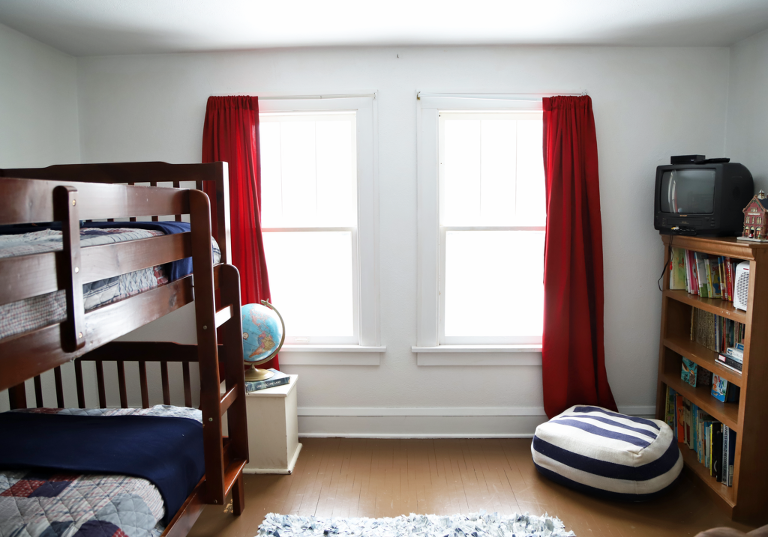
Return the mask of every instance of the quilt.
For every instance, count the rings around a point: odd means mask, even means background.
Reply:
[[[136,295],[185,276],[191,271],[191,264],[186,260],[148,268],[107,279],[85,283],[83,287],[85,311],[90,311],[96,308]],[[65,291],[60,291],[37,296],[0,306],[0,339],[67,320]],[[189,230],[179,226],[189,226],[189,224],[172,222],[166,223],[125,223],[126,226],[143,225],[154,229],[142,229],[137,227],[103,228],[94,223],[80,229],[82,247],[142,239],[163,235],[167,232],[180,232]],[[0,235],[0,258],[62,250],[62,231],[54,229],[46,229],[41,231],[19,234]],[[213,251],[215,264],[219,262],[221,255],[218,246],[214,241]],[[179,229],[161,227],[157,224],[175,224]],[[111,223],[112,226],[121,224]]]
[[[33,470],[0,470],[0,537],[158,537],[164,529],[165,504],[159,490],[146,479],[116,475],[80,474],[64,472]],[[202,413],[197,409],[160,405],[147,409],[34,409],[14,411],[82,416],[139,416],[182,417],[202,422]]]

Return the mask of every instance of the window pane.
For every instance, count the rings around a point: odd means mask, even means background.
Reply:
[[[467,225],[478,220],[480,213],[481,148],[480,139],[480,120],[446,120],[444,124],[444,153],[440,157],[443,165],[441,178],[442,202],[440,209],[441,222],[445,225]]]
[[[446,231],[445,309],[445,336],[496,336],[500,337],[517,336],[541,336],[543,319],[543,258],[544,232],[518,231]]]
[[[281,171],[283,206],[283,217],[294,225],[301,225],[311,222],[316,214],[315,122],[310,121],[280,122]]]
[[[516,120],[482,120],[481,125],[481,173],[482,177],[481,186],[481,224],[486,225],[510,225],[514,223],[516,160]]]
[[[281,172],[280,139],[280,124],[276,122],[262,122],[259,127],[260,135],[261,181],[261,193],[262,225],[266,227],[279,227],[282,217]]]
[[[346,120],[320,121],[316,122],[317,158],[317,194],[318,224],[326,226],[356,226],[355,154],[354,133],[354,122],[351,118]]]
[[[286,326],[286,337],[305,336],[353,336],[353,319],[352,232],[265,232],[263,236],[266,257],[268,264],[272,302],[282,315]]]
[[[517,205],[516,210],[518,223],[528,225],[545,225],[546,217],[545,186],[543,163],[543,124],[541,120],[535,121],[529,121],[519,120],[517,124]]]

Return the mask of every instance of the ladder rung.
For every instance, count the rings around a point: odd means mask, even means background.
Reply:
[[[237,387],[234,387],[229,390],[226,393],[222,398],[220,402],[220,410],[222,416],[235,400],[237,397]]]
[[[232,317],[232,306],[230,305],[216,312],[215,317],[215,324],[217,328],[219,327],[227,321]]]
[[[235,460],[230,462],[225,471],[224,476],[224,496],[226,496],[231,490],[236,480],[242,473],[243,469],[248,462],[244,460]]]

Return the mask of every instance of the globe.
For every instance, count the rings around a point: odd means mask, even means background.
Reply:
[[[267,301],[262,301],[262,304],[247,304],[241,307],[243,334],[243,360],[250,366],[246,373],[246,380],[260,380],[270,377],[273,373],[255,369],[253,366],[263,363],[271,359],[279,350],[283,343],[285,335],[284,323],[278,311]]]

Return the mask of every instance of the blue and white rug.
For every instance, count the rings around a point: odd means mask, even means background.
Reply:
[[[419,537],[576,537],[572,531],[565,531],[563,523],[559,519],[545,515],[541,517],[527,514],[506,516],[481,512],[480,514],[442,516],[434,515],[419,515],[399,516],[395,518],[320,518],[312,516],[281,515],[273,513],[267,514],[258,531],[258,537],[404,537],[408,536]]]

